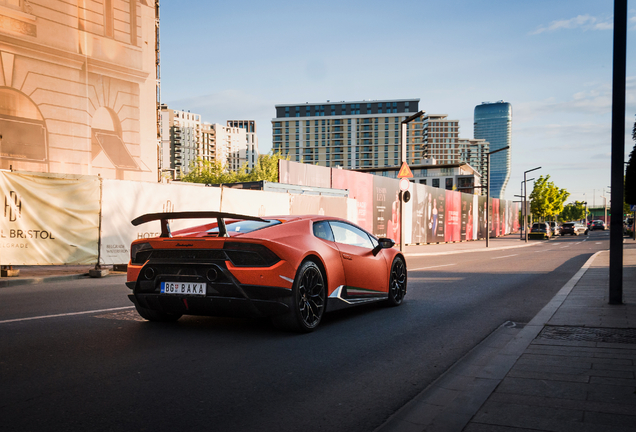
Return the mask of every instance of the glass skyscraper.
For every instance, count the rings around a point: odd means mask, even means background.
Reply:
[[[489,151],[491,152],[511,145],[511,134],[512,108],[511,104],[503,101],[493,103],[485,102],[475,107],[474,114],[474,139],[484,139],[490,143]],[[490,196],[494,198],[504,198],[504,194],[510,175],[511,155],[511,149],[490,155]]]

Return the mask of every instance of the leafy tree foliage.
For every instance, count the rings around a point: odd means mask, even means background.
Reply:
[[[191,164],[189,173],[182,178],[182,181],[187,182],[211,184],[225,184],[241,182],[259,181],[263,180],[273,182],[278,182],[278,160],[283,159],[288,160],[289,156],[285,159],[278,154],[267,154],[259,156],[254,168],[248,172],[247,163],[242,166],[238,171],[230,171],[227,166],[219,161],[206,161],[199,158]]]
[[[585,219],[585,213],[586,209],[585,207],[585,203],[580,201],[574,201],[576,202],[565,205],[560,215],[561,220],[568,222],[569,221],[576,221]]]
[[[549,182],[550,176],[541,176],[535,181],[533,190],[529,197],[531,201],[531,212],[535,218],[544,220],[553,218],[562,212],[564,204],[570,194],[567,190],[556,187],[553,182]]]

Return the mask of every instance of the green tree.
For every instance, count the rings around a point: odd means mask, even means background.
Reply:
[[[567,222],[572,221],[583,220],[585,217],[585,203],[581,201],[576,201],[573,203],[571,203],[564,206],[563,210],[560,214],[562,220]]]
[[[259,155],[258,159],[253,170],[249,173],[250,181],[258,181],[263,180],[273,182],[278,182],[278,164],[280,159],[289,160],[290,156],[284,157],[277,153],[272,153],[274,154]]]
[[[530,208],[531,214],[536,218],[544,218],[547,214],[549,209],[548,194],[548,185],[549,175],[545,177],[541,176],[534,182],[534,186],[529,198],[531,203]]]
[[[263,180],[273,182],[278,182],[278,160],[281,159],[289,160],[289,156],[283,158],[278,153],[272,154],[259,155],[258,159],[253,169],[249,172],[246,163],[237,171],[230,170],[228,166],[219,161],[206,161],[199,158],[191,164],[189,173],[182,177],[182,181],[187,182],[211,184],[224,184],[253,181],[259,181]]]
[[[181,180],[185,182],[212,184],[229,183],[233,183],[237,181],[237,173],[228,170],[225,164],[219,161],[209,161],[198,158],[190,164],[190,170]]]
[[[534,217],[545,220],[547,218],[553,219],[563,211],[564,203],[571,194],[566,190],[559,188],[549,181],[550,175],[542,176],[535,182],[533,190],[530,195],[531,203],[531,211]]]

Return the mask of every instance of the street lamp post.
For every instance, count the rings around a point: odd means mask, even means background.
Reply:
[[[491,181],[490,172],[490,155],[506,150],[510,148],[510,146],[507,146],[487,153],[487,186],[486,219],[486,247],[489,247],[490,227],[490,204],[489,200],[490,194],[490,179]]]
[[[408,123],[421,117],[424,113],[424,111],[420,111],[407,118],[401,122],[400,141],[401,163],[407,162],[407,125]],[[400,191],[399,209],[400,217],[400,226],[399,230],[400,234],[400,251],[402,252],[404,249],[404,214],[403,210],[404,194]]]
[[[525,220],[527,218],[526,211],[525,191],[526,189],[526,180],[522,180],[524,181],[521,181],[521,194],[522,212],[522,216]],[[525,231],[523,227],[525,226],[523,224],[520,230],[520,240],[523,240]],[[532,181],[536,179],[532,178],[527,180],[528,181]]]
[[[531,169],[524,172],[524,230],[525,240],[526,244],[528,242],[527,223],[527,187],[526,182],[528,181],[526,178],[527,173],[540,169],[541,169],[541,167],[538,167]]]

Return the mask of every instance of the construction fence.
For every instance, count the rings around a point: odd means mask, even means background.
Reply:
[[[108,265],[128,263],[130,243],[136,239],[157,236],[160,232],[160,221],[134,226],[130,221],[145,213],[180,211],[219,211],[264,217],[295,214],[320,214],[339,217],[358,224],[379,237],[389,237],[399,242],[399,217],[398,180],[349,171],[324,168],[329,171],[329,188],[349,189],[349,197],[298,194],[213,187],[190,183],[157,183],[109,179],[96,176],[90,176],[0,171],[0,192],[4,198],[3,215],[0,225],[0,265],[74,265],[95,264]],[[487,207],[485,197],[439,189],[411,183],[411,200],[403,205],[405,244],[474,240],[485,237],[487,232],[485,212],[488,207],[491,211],[490,236],[497,236],[518,230],[516,203],[494,199]],[[209,221],[175,220],[170,224],[173,231]]]

